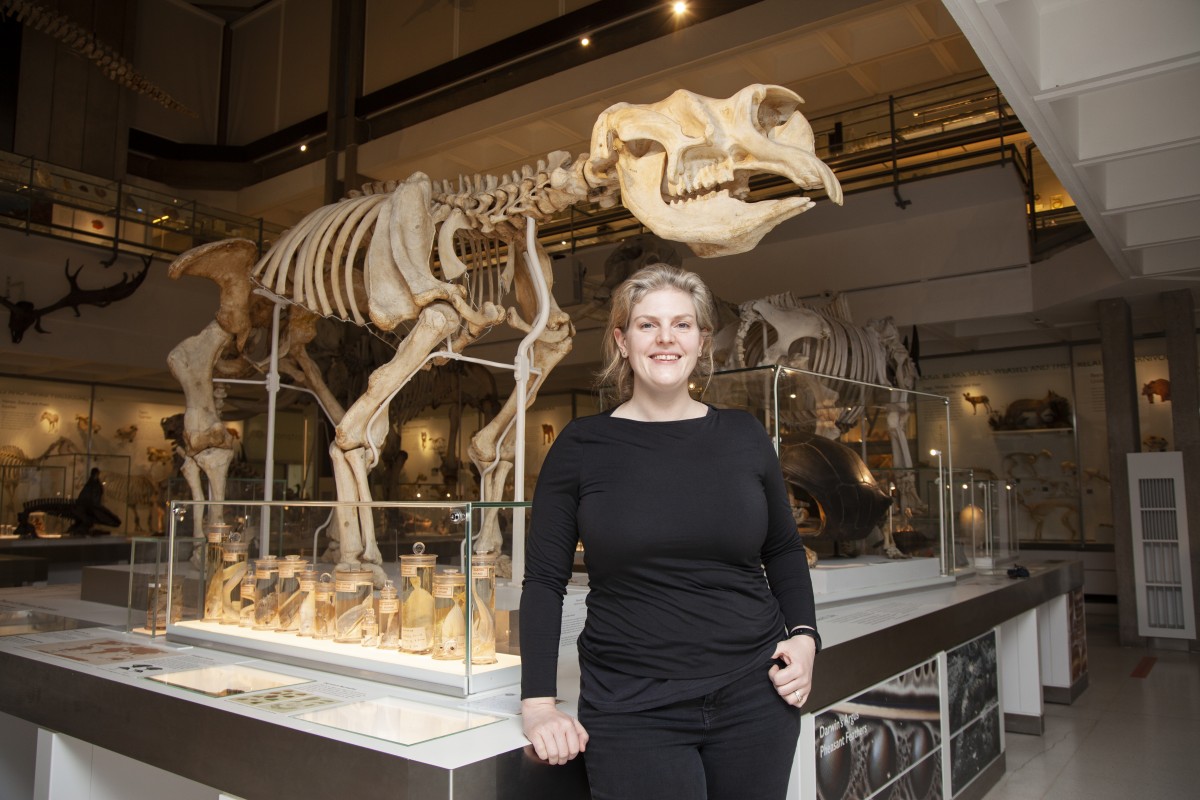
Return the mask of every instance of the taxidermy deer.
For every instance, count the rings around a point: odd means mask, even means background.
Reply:
[[[365,392],[344,410],[330,449],[338,501],[353,504],[372,500],[367,480],[388,430],[387,403],[421,368],[459,354],[494,326],[505,324],[524,333],[516,361],[533,365],[496,416],[474,436],[469,452],[481,476],[481,500],[499,500],[517,448],[514,425],[522,393],[527,408],[550,371],[571,349],[574,326],[550,295],[551,261],[535,238],[536,225],[580,202],[591,201],[610,208],[619,200],[657,236],[687,243],[701,257],[748,252],[774,226],[813,207],[815,201],[803,195],[749,202],[750,178],[765,173],[784,177],[801,189],[822,189],[840,205],[842,190],[831,170],[815,156],[812,129],[798,109],[802,99],[783,87],[753,85],[724,100],[679,91],[655,105],[616,104],[601,114],[593,129],[590,152],[574,159],[560,150],[512,175],[463,177],[456,187],[416,172],[405,181],[365,187],[363,192],[314,211],[281,238],[257,263],[254,243],[239,239],[205,245],[181,255],[170,267],[169,275],[204,274],[221,285],[221,310],[205,341],[185,342],[172,353],[172,368],[185,384],[189,454],[205,471],[205,434],[221,425],[212,412],[210,385],[214,363],[229,346],[240,348],[253,329],[247,309],[253,292],[304,312],[343,320],[398,339],[393,359],[372,372]],[[370,508],[347,512],[339,508],[330,554],[344,565],[366,565],[383,581]],[[498,550],[501,536],[493,517],[485,517],[476,551]]]
[[[73,308],[76,317],[80,317],[79,306],[88,305],[103,307],[132,295],[143,282],[148,272],[153,256],[142,256],[144,268],[131,279],[127,273],[123,273],[121,280],[114,284],[98,289],[83,289],[78,284],[77,279],[82,270],[82,265],[72,274],[67,260],[64,271],[70,287],[69,292],[61,299],[43,308],[37,308],[29,301],[12,301],[6,297],[0,297],[0,303],[10,310],[9,327],[13,343],[20,343],[27,330],[32,327],[39,333],[50,333],[41,327],[41,319],[45,315],[64,308]]]

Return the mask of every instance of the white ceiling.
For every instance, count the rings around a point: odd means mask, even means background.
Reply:
[[[1014,345],[1095,337],[1097,298],[1127,296],[1139,332],[1157,329],[1157,292],[1180,288],[1200,289],[1200,100],[1200,4],[1194,0],[976,0],[834,0],[802,3],[791,0],[764,1],[640,46],[580,66],[363,144],[358,150],[358,172],[373,179],[401,179],[419,170],[435,178],[509,171],[559,148],[576,154],[587,148],[593,121],[612,102],[655,102],[680,87],[718,97],[755,82],[782,84],[802,95],[809,119],[990,72],[1053,169],[1037,178],[1042,196],[1064,193],[1076,201],[1106,257],[1079,272],[1032,266],[1039,292],[1031,306],[1005,323],[993,317],[982,326],[965,319],[933,328],[947,352],[999,345],[1007,334],[1019,334]],[[325,178],[319,164],[242,191],[239,211],[291,225],[320,203]],[[963,332],[987,328],[988,343]]]
[[[1042,293],[1022,310],[981,319],[953,317],[953,303],[946,303],[939,320],[922,326],[922,340],[946,352],[1068,341],[1095,335],[1095,299],[1114,295],[1130,298],[1136,329],[1156,330],[1156,292],[1200,285],[1200,80],[1200,3],[1190,0],[950,0],[859,0],[765,1],[368,142],[359,148],[359,172],[374,179],[402,178],[419,169],[435,178],[509,171],[557,149],[583,152],[598,113],[616,101],[651,102],[681,87],[718,97],[755,82],[783,84],[804,96],[809,118],[982,74],[986,66],[1095,232],[1103,264],[1066,264],[1060,275],[1045,265],[1018,264]],[[324,183],[323,164],[316,163],[239,192],[236,210],[291,225],[320,204]],[[8,364],[0,347],[0,372],[51,374],[79,380],[114,380],[114,367],[99,363],[63,363],[44,355],[34,363]],[[173,385],[168,374],[121,367],[121,380],[140,385]],[[880,265],[879,286],[895,279]],[[1089,261],[1092,251],[1083,249],[1077,261]],[[589,347],[585,336],[576,351]]]
[[[1188,0],[944,0],[947,7],[1085,217],[1106,255],[1123,276],[1130,279],[1174,278],[1200,281],[1200,2]]]

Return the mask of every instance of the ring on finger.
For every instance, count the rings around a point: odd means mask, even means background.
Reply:
[[[794,697],[797,703],[798,703],[802,702],[802,698],[801,694],[798,690],[793,692]]]

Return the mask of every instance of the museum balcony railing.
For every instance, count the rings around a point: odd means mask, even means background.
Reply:
[[[194,246],[233,237],[255,240],[263,251],[284,231],[283,227],[120,181],[107,180],[36,159],[0,152],[0,228],[10,228],[31,235],[49,236],[109,250],[114,254],[148,255],[169,260]]]

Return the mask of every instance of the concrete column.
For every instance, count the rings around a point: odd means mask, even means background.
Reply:
[[[357,145],[359,136],[355,114],[355,106],[362,93],[362,75],[364,59],[365,24],[365,0],[335,0],[332,12],[328,106],[327,107],[325,197],[326,204],[335,202],[362,182],[357,172]]]
[[[1200,360],[1197,355],[1195,313],[1191,290],[1177,290],[1160,294],[1160,301],[1164,320],[1171,389],[1173,449],[1182,452],[1186,487],[1200,486]],[[1187,524],[1192,581],[1192,600],[1196,620],[1200,620],[1200,492],[1189,491],[1187,498]],[[1190,647],[1200,651],[1200,639],[1192,639]]]
[[[1110,476],[1114,533],[1114,551],[1117,581],[1119,640],[1123,646],[1144,645],[1144,638],[1138,634],[1131,517],[1126,454],[1139,451],[1138,387],[1135,374],[1131,314],[1128,303],[1122,298],[1098,301],[1107,420],[1108,463]]]

